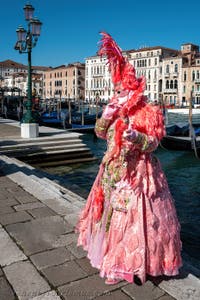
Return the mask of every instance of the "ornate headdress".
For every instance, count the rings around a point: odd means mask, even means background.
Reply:
[[[124,89],[131,90],[136,90],[140,87],[140,92],[143,92],[145,88],[145,80],[143,77],[139,78],[136,78],[135,71],[133,65],[129,63],[127,58],[126,58],[122,55],[122,51],[115,41],[114,40],[109,34],[105,32],[101,32],[102,37],[100,43],[100,48],[98,52],[99,55],[103,56],[107,56],[109,68],[110,71],[113,84],[115,84],[119,82],[121,82]]]

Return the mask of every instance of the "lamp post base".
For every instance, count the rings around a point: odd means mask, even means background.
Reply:
[[[22,123],[21,126],[21,137],[24,138],[35,138],[39,136],[39,125],[36,123]]]

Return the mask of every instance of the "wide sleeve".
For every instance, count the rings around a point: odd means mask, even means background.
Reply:
[[[95,132],[97,136],[98,137],[103,139],[107,139],[107,131],[111,123],[111,121],[102,117],[98,119],[97,120],[95,126]]]
[[[163,116],[159,108],[151,105],[146,105],[143,109],[139,111],[131,127],[136,130],[137,130],[137,136],[135,140],[133,142],[135,146],[135,148],[139,149],[142,152],[151,152],[155,150],[158,146],[160,141],[163,137],[165,134],[165,129],[164,125]]]
[[[155,151],[159,144],[159,141],[156,136],[152,136],[139,132],[138,131],[136,139],[133,142],[134,145],[137,150],[138,148],[141,152],[145,152],[149,153]]]

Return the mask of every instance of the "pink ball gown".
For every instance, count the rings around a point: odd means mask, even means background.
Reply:
[[[156,276],[164,274],[169,276],[176,275],[182,264],[181,256],[180,226],[178,221],[174,204],[165,175],[162,170],[160,163],[153,153],[165,133],[162,114],[159,108],[147,103],[143,94],[144,82],[134,89],[134,93],[130,93],[126,104],[121,106],[113,116],[109,118],[103,114],[101,118],[97,120],[95,129],[97,136],[107,140],[107,150],[101,162],[97,176],[90,192],[85,206],[81,213],[76,229],[79,233],[78,242],[87,252],[92,266],[100,269],[100,276],[112,279],[126,280],[133,283],[135,274],[144,283],[146,279],[146,274]],[[125,139],[123,133],[127,128],[137,133],[137,137],[132,141]],[[117,96],[110,101],[117,104]]]

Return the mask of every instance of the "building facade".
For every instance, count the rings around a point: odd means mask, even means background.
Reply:
[[[85,64],[77,62],[72,64],[64,65],[49,69],[43,73],[43,99],[54,99],[58,98],[64,100],[71,99],[76,100],[83,99],[85,95]]]
[[[19,95],[24,97],[27,95],[28,75],[28,70],[27,66],[13,61],[11,60],[8,60],[0,62],[0,87],[3,92],[8,96],[19,96]],[[41,98],[43,93],[43,72],[50,68],[39,66],[32,66],[32,89],[37,97]]]
[[[145,76],[146,80],[146,87],[145,94],[151,102],[159,102],[166,105],[181,107],[188,106],[191,100],[195,107],[200,106],[200,57],[199,46],[189,43],[181,45],[181,50],[172,49],[160,46],[152,47],[148,47],[123,51],[123,55],[127,57],[129,61],[135,68],[137,77]],[[102,102],[107,103],[113,95],[113,86],[106,58],[95,55],[86,58],[85,64],[78,62],[60,66],[54,68],[34,66],[32,68],[32,87],[34,95],[42,99],[59,99],[65,101],[68,99],[75,100],[83,99],[89,103],[93,103]],[[10,96],[17,95],[26,96],[28,79],[27,66],[15,62],[10,60],[0,62],[0,97],[3,91]]]
[[[183,106],[188,106],[190,101],[192,100],[194,105],[198,106],[200,102],[200,55],[198,46],[191,44],[185,44],[181,46],[181,50],[172,49],[160,46],[129,50],[123,53],[123,55],[127,56],[130,62],[135,68],[137,77],[145,76],[146,80],[146,86],[145,95],[148,97],[149,101],[156,102],[161,102],[167,105],[182,107]],[[86,59],[85,99],[94,102],[99,98],[103,101],[107,102],[113,96],[113,88],[110,75],[105,57],[91,56]]]

